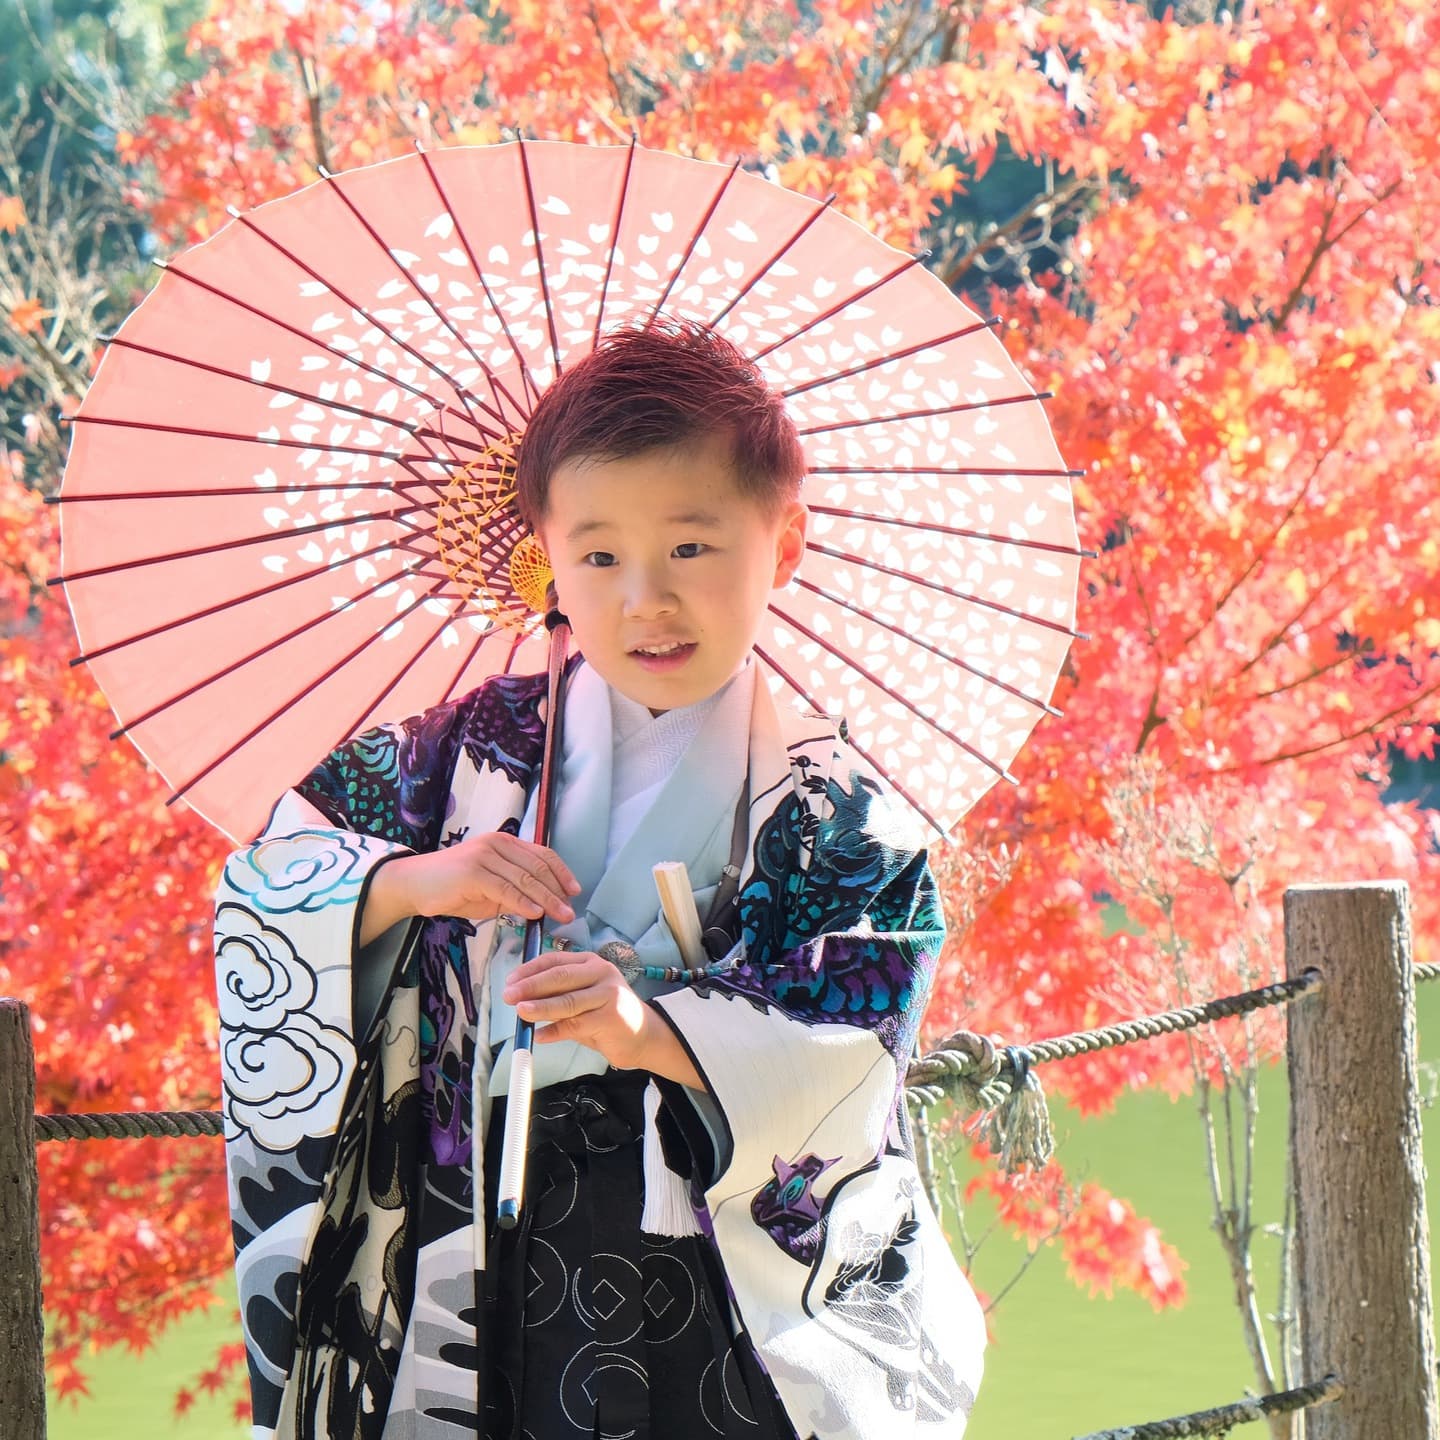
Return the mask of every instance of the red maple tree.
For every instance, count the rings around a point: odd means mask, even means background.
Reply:
[[[931,1037],[964,1026],[1016,1041],[1274,979],[1280,894],[1295,879],[1410,878],[1422,955],[1436,931],[1440,842],[1432,817],[1383,795],[1389,755],[1429,753],[1440,708],[1439,311],[1440,195],[1436,9],[1424,0],[1314,7],[1295,1],[1162,18],[1123,0],[1061,0],[1029,7],[835,0],[750,7],[646,0],[528,0],[483,10],[322,0],[299,13],[257,0],[218,0],[190,41],[206,72],[118,147],[137,172],[136,196],[162,243],[175,248],[211,235],[226,216],[336,171],[427,145],[496,142],[507,130],[604,144],[630,138],[708,158],[762,161],[785,186],[823,195],[899,247],[931,247],[938,272],[1003,313],[1011,351],[1042,390],[1076,481],[1083,540],[1099,553],[1082,574],[1081,628],[1057,698],[1064,718],[1044,722],[1015,766],[1021,785],[993,790],[938,859],[956,924],[929,1019]],[[21,705],[0,721],[6,834],[0,985],[35,1009],[43,1109],[208,1105],[215,1101],[214,1010],[205,922],[219,841],[174,810],[134,756],[105,742],[105,705],[66,664],[66,620],[39,583],[57,564],[46,521],[15,475],[0,478],[7,557],[1,662]],[[145,1144],[45,1149],[47,1307],[61,1389],[74,1383],[77,1340],[141,1344],[167,1316],[200,1301],[228,1257],[219,1156],[213,1143]],[[1182,1298],[1181,1261],[1147,1222],[1096,1185],[1074,1192],[1055,1162],[1038,1175],[977,1179],[1020,1236],[1057,1238],[1079,1284],[1132,1287],[1160,1306]],[[1269,1018],[1094,1055],[1047,1071],[1045,1083],[1088,1112],[1106,1108],[1127,1085],[1183,1093],[1280,1050],[1282,1020]],[[25,331],[47,308],[45,295],[17,297],[11,323]],[[24,225],[24,208],[0,196],[5,224]]]

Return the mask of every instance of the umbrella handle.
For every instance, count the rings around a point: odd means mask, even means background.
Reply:
[[[533,1084],[533,1023],[516,1017],[497,1198],[497,1218],[500,1228],[511,1229],[518,1224],[523,1199]],[[548,595],[545,622],[550,634],[548,666],[546,735],[536,803],[535,844],[549,845],[561,745],[566,661],[570,632],[568,619],[558,610],[552,585]],[[527,962],[538,957],[541,948],[543,919],[526,921],[523,958]]]

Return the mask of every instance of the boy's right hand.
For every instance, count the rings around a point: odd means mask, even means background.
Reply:
[[[363,947],[397,922],[415,916],[451,915],[478,920],[490,919],[501,913],[512,913],[531,920],[545,916],[560,924],[575,918],[567,898],[579,893],[580,885],[556,852],[504,832],[487,832],[434,852],[400,856],[381,864],[373,876],[367,893],[359,940]]]

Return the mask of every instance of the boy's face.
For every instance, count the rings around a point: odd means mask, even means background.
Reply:
[[[587,661],[618,691],[657,714],[709,698],[735,674],[749,652],[773,590],[788,583],[803,555],[806,511],[797,501],[773,516],[736,486],[727,437],[719,436],[680,448],[653,449],[622,460],[596,462],[581,458],[562,464],[551,477],[547,513],[538,528],[554,572],[558,602]]]

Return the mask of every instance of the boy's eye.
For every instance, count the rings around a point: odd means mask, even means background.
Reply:
[[[677,558],[695,558],[709,548],[701,542],[685,542],[675,547],[674,553]]]
[[[583,558],[584,564],[600,568],[612,566],[615,562],[615,557],[610,552],[597,551],[587,553]]]

